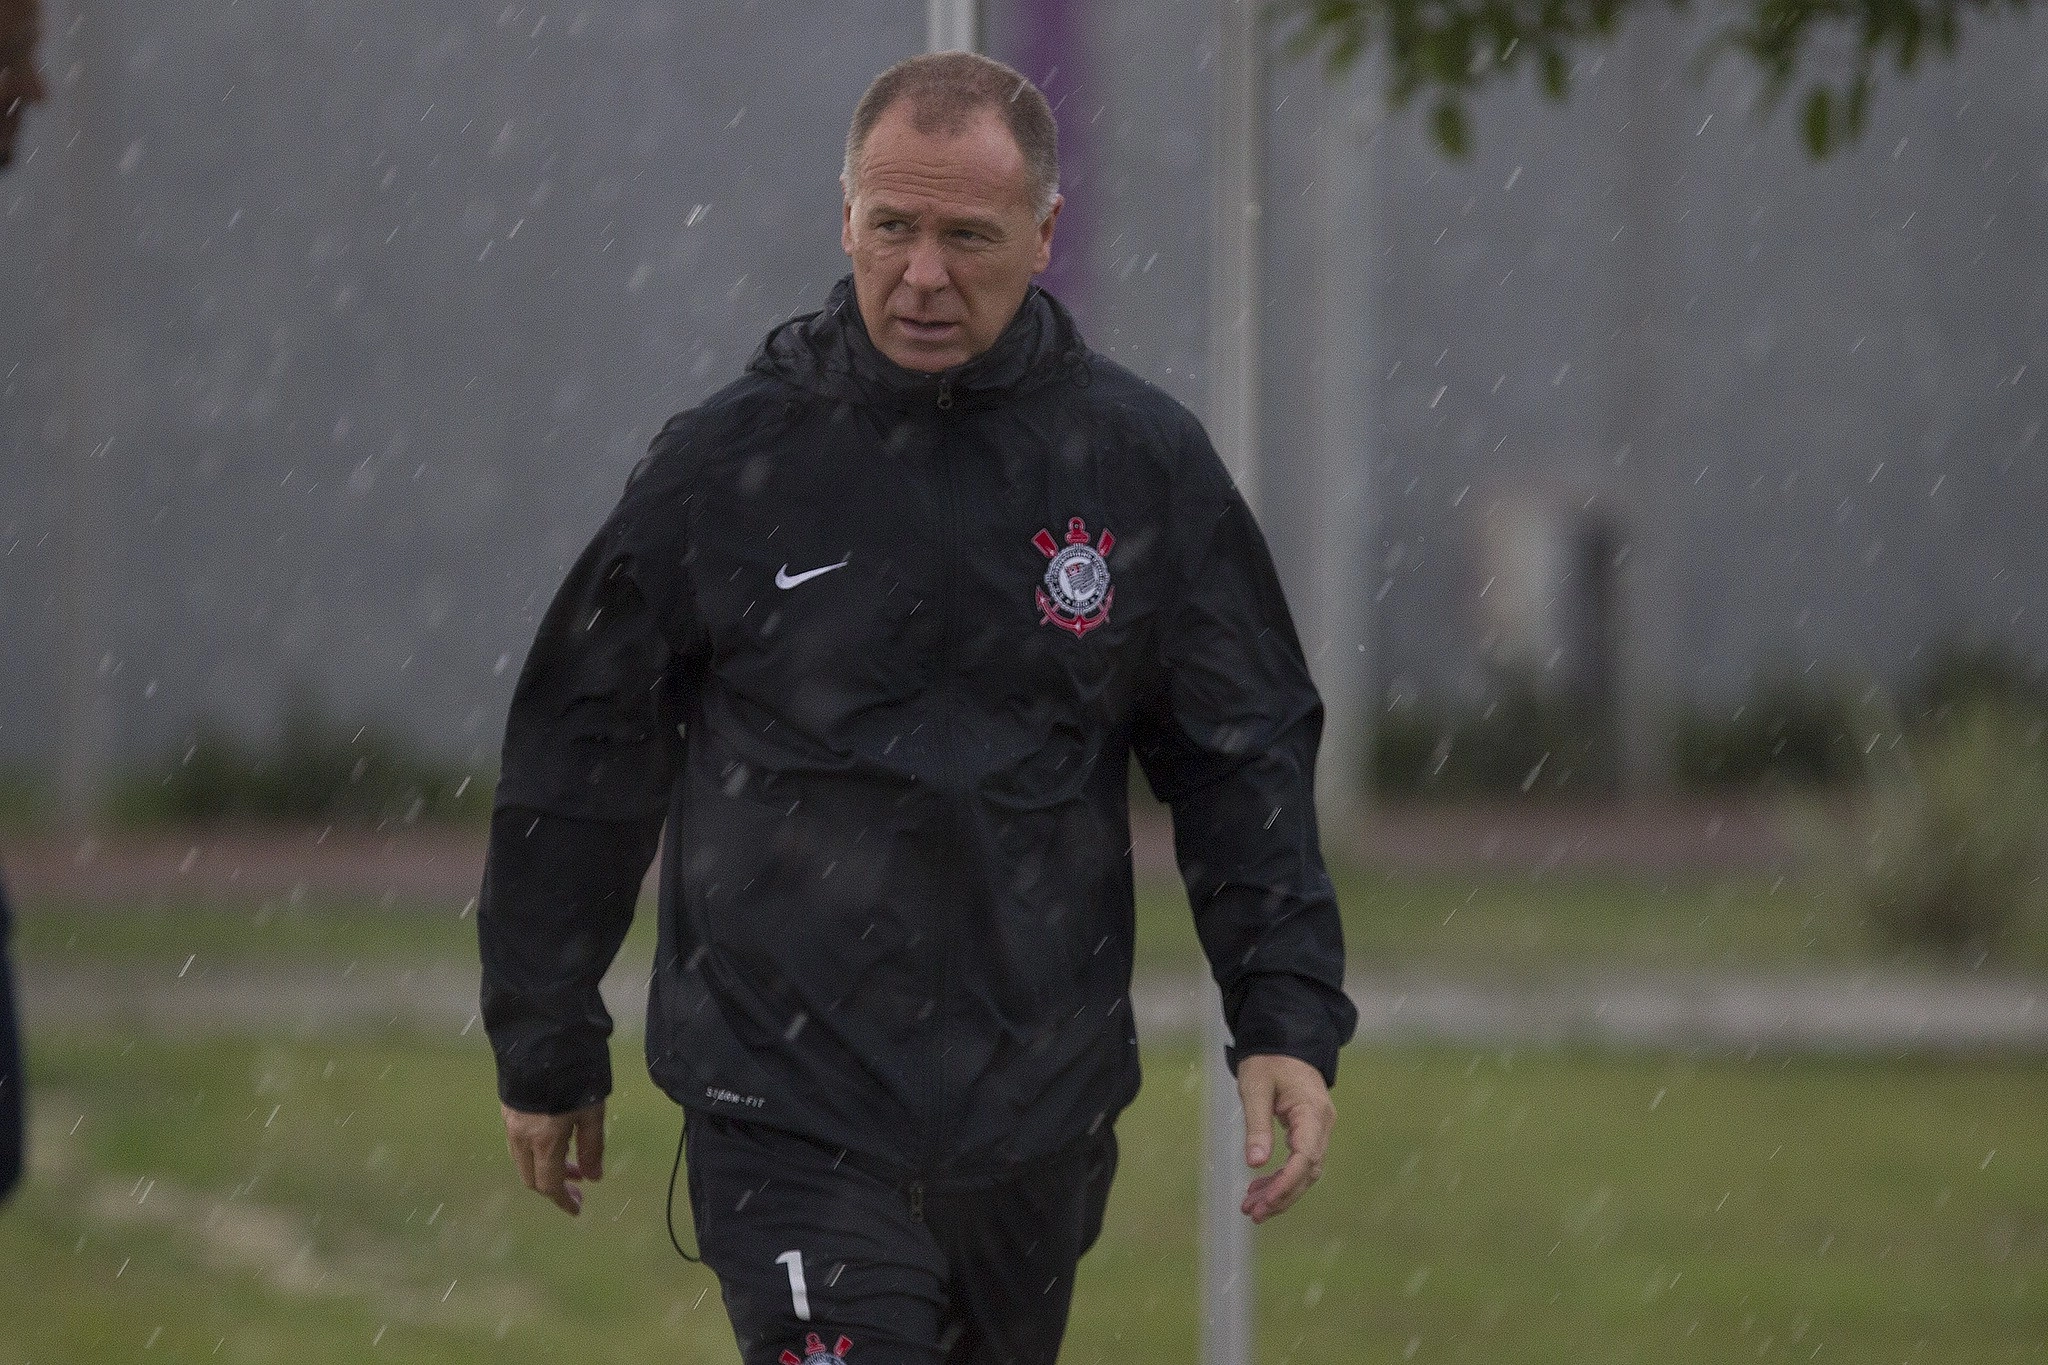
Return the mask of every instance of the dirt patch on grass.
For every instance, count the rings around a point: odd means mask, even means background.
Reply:
[[[212,1273],[252,1276],[272,1291],[292,1298],[352,1298],[365,1300],[394,1321],[435,1324],[502,1336],[512,1324],[543,1309],[533,1288],[502,1279],[451,1281],[439,1295],[420,1278],[405,1275],[405,1259],[387,1247],[365,1243],[349,1251],[321,1251],[315,1235],[314,1217],[257,1201],[241,1186],[224,1195],[200,1193],[161,1176],[113,1176],[92,1166],[76,1133],[67,1130],[62,1115],[82,1113],[76,1098],[62,1093],[39,1094],[30,1150],[32,1183],[46,1196],[54,1193],[88,1235],[117,1240],[140,1228],[166,1233],[178,1248]]]

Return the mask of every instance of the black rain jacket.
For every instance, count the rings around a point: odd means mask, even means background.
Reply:
[[[628,927],[640,881],[666,831],[645,1050],[654,1079],[682,1105],[782,1127],[941,1180],[973,1180],[1049,1152],[1115,1118],[1140,1084],[1130,1000],[1134,934],[1127,773],[1132,752],[1173,814],[1178,858],[1238,1055],[1286,1053],[1333,1074],[1352,1026],[1337,908],[1319,850],[1311,790],[1322,712],[1261,534],[1195,419],[1171,398],[1085,347],[1065,309],[1036,288],[990,351],[938,376],[901,370],[875,350],[844,279],[823,309],[774,329],[740,381],[668,423],[544,616],[510,710],[481,904],[482,1011],[508,1105],[562,1113],[608,1094],[610,1021],[597,987]]]

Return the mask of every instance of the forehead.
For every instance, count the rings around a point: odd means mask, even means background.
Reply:
[[[1031,209],[1029,173],[1020,148],[999,115],[991,110],[974,111],[958,129],[923,131],[916,127],[907,109],[900,104],[886,112],[869,133],[860,155],[857,197],[898,207],[921,206],[937,209],[989,213]]]

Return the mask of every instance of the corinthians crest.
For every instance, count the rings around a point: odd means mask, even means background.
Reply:
[[[852,1348],[853,1342],[846,1336],[839,1336],[833,1348],[828,1352],[819,1333],[807,1333],[804,1355],[800,1357],[792,1350],[785,1349],[780,1356],[781,1365],[846,1365],[845,1357]]]
[[[1093,545],[1083,518],[1072,517],[1062,547],[1049,531],[1041,530],[1032,538],[1035,545],[1050,560],[1035,598],[1044,624],[1051,624],[1080,637],[1106,621],[1115,593],[1106,559],[1116,540],[1107,528]]]

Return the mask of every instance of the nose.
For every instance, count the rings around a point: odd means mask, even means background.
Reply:
[[[905,282],[921,292],[933,292],[945,288],[950,281],[941,248],[937,242],[921,237],[911,247],[904,277]]]

